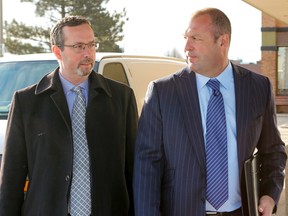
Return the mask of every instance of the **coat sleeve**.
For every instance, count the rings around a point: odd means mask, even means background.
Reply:
[[[21,215],[21,209],[24,199],[24,187],[27,174],[27,161],[25,144],[24,127],[23,129],[22,118],[23,113],[21,110],[21,106],[19,100],[18,94],[16,93],[13,98],[11,106],[9,113],[5,140],[4,145],[4,150],[1,167],[0,180],[0,215],[4,215],[15,216]]]
[[[134,171],[134,198],[135,212],[137,216],[145,216],[150,215],[157,216],[161,215],[160,210],[161,179],[163,172],[163,156],[162,133],[162,124],[161,115],[159,107],[159,100],[156,87],[154,83],[150,83],[146,95],[145,104],[144,104],[139,122],[139,126],[137,135],[136,144]]]
[[[276,111],[275,108],[274,97],[271,85],[267,78],[268,94],[267,93],[268,101],[267,106],[263,118],[263,125],[262,130],[257,148],[261,158],[262,167],[261,168],[261,179],[260,196],[267,195],[273,198],[277,205],[282,191],[284,180],[284,174],[283,170],[285,169],[286,161],[287,157],[285,151],[285,143],[281,140],[280,133],[277,127]]]

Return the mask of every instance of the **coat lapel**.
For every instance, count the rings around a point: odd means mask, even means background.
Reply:
[[[59,69],[58,67],[55,71],[49,74],[42,78],[37,86],[36,90],[36,94],[41,94],[47,91],[51,91],[50,97],[54,103],[62,117],[65,122],[65,123],[71,130],[71,123],[69,111],[68,107],[60,79],[59,74]]]
[[[187,132],[190,141],[195,152],[200,166],[205,174],[205,151],[203,134],[203,130],[200,111],[199,100],[197,90],[195,73],[190,71],[187,66],[180,74],[175,74],[174,77],[176,89],[179,98],[181,110],[182,110],[184,122]]]
[[[237,133],[238,159],[239,165],[242,164],[242,161],[246,160],[245,155],[248,155],[248,153],[250,149],[249,145],[247,145],[248,140],[247,139],[247,134],[245,134],[246,126],[249,125],[249,120],[251,120],[251,113],[252,111],[250,105],[250,99],[252,91],[251,90],[251,86],[249,76],[250,78],[249,73],[245,70],[243,70],[239,67],[232,64],[233,68],[234,79],[235,87],[236,109],[236,121]],[[240,169],[241,171],[241,166]]]

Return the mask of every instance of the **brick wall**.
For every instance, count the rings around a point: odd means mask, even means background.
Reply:
[[[261,73],[269,78],[273,86],[273,89],[276,101],[277,112],[282,113],[288,113],[288,96],[277,96],[277,74],[278,70],[277,67],[278,47],[288,47],[288,25],[275,19],[264,13],[262,13],[262,30],[261,28],[262,33],[261,62]]]
[[[261,60],[261,73],[269,78],[273,86],[274,93],[276,96],[277,74],[277,52],[275,51],[262,51]]]

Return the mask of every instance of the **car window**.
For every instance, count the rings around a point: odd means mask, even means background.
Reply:
[[[35,61],[3,62],[0,63],[0,83],[1,81],[0,90],[0,118],[6,118],[9,110],[12,98],[15,91],[33,84],[37,83],[44,75],[58,67],[58,62],[55,60],[45,60],[41,61]]]
[[[125,84],[129,86],[129,84],[126,75],[125,71],[122,64],[120,63],[114,62],[116,63],[109,63],[105,65],[103,71],[103,75],[108,78],[112,79]]]

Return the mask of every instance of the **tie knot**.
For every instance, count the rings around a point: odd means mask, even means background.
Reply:
[[[210,79],[207,83],[208,86],[215,91],[219,91],[220,87],[220,82],[216,79]]]
[[[220,82],[216,79],[210,79],[207,83],[207,84],[213,91],[214,96],[217,96],[221,94],[220,91]]]
[[[82,91],[80,86],[75,86],[77,87],[74,87],[70,90],[73,92],[78,95],[83,93],[82,92]]]

